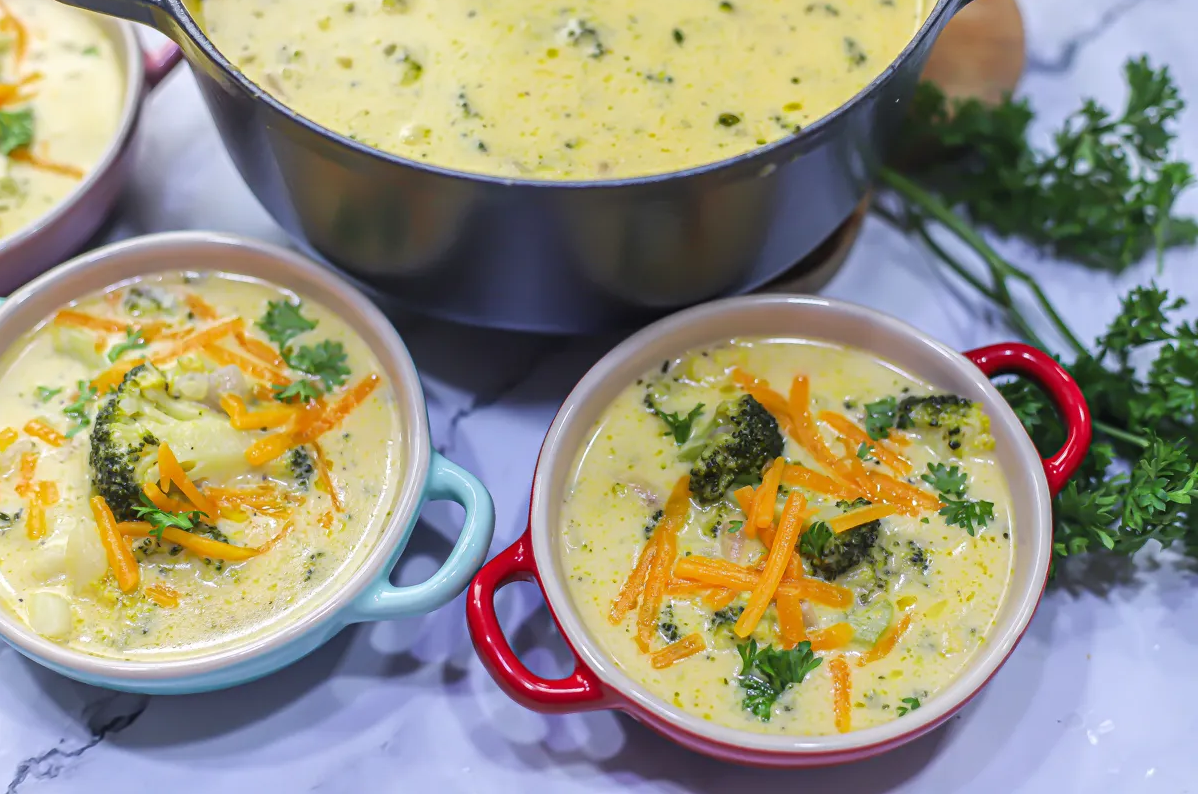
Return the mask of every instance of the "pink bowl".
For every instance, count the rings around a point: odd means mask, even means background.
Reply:
[[[179,49],[172,44],[155,53],[142,53],[133,24],[91,14],[93,21],[112,41],[125,77],[124,106],[120,123],[102,158],[74,189],[48,212],[10,236],[0,239],[0,294],[7,294],[77,252],[95,233],[110,213],[126,180],[137,126],[144,98],[180,61]]]
[[[482,568],[467,593],[467,621],[476,650],[500,687],[527,708],[550,713],[618,708],[682,745],[722,760],[772,767],[810,767],[859,760],[895,748],[939,726],[971,699],[1000,668],[1021,638],[1041,598],[1047,578],[1052,546],[1051,500],[1082,462],[1091,439],[1089,412],[1079,389],[1059,363],[1040,351],[1022,344],[995,345],[961,355],[902,322],[867,308],[826,299],[802,296],[765,295],[714,302],[681,312],[636,333],[598,362],[566,399],[546,436],[534,476],[528,529],[520,539]],[[602,412],[625,387],[664,360],[731,337],[784,336],[825,340],[864,349],[943,389],[981,402],[991,419],[997,457],[1009,482],[1014,513],[1015,560],[1011,582],[987,642],[975,653],[959,676],[917,710],[893,722],[855,732],[823,736],[774,736],[726,728],[694,716],[663,701],[625,673],[582,623],[566,588],[560,553],[559,511],[575,457]],[[513,653],[493,610],[495,591],[516,580],[536,581],[577,663],[567,679],[547,680],[530,672]],[[1043,461],[1016,417],[988,378],[1005,373],[1019,374],[1038,383],[1052,397],[1068,430],[1065,447]]]

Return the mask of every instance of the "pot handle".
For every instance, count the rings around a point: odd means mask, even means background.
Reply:
[[[395,619],[430,612],[443,606],[463,591],[485,559],[494,529],[494,509],[491,496],[477,478],[434,451],[430,465],[430,474],[425,496],[428,501],[446,500],[455,502],[465,509],[463,529],[449,556],[436,573],[426,581],[416,585],[397,587],[390,583],[388,570],[356,597],[343,614],[346,623]]]
[[[467,625],[474,645],[483,663],[497,683],[510,697],[528,709],[546,713],[569,713],[611,708],[612,702],[603,684],[574,652],[575,668],[572,674],[562,679],[546,679],[531,672],[521,661],[511,647],[499,623],[494,604],[495,593],[503,587],[516,581],[534,581],[544,591],[532,552],[531,533],[527,530],[517,541],[484,566],[469,587],[466,605]]]
[[[1053,358],[1039,349],[1021,343],[1005,343],[977,349],[963,354],[989,377],[1004,374],[1014,374],[1031,379],[1050,396],[1066,428],[1066,440],[1060,450],[1043,461],[1050,492],[1054,497],[1078,469],[1089,449],[1092,436],[1090,414],[1084,395],[1067,371]]]
[[[174,16],[169,9],[167,0],[60,0],[66,4],[105,15],[116,17],[143,24],[153,28],[159,28],[158,22],[161,15]]]

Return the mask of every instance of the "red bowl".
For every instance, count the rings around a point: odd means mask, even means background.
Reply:
[[[104,154],[74,189],[38,219],[0,240],[0,294],[7,294],[73,255],[88,242],[111,212],[127,179],[138,122],[145,97],[180,61],[181,55],[177,46],[171,43],[155,53],[145,53],[140,46],[134,25],[91,14],[94,23],[111,39],[125,77],[124,105],[120,122]]]
[[[997,345],[959,354],[900,321],[870,309],[821,298],[771,295],[726,300],[696,307],[649,326],[610,352],[581,380],[564,403],[545,438],[533,482],[528,529],[520,539],[482,568],[467,593],[467,622],[476,651],[501,688],[525,707],[550,714],[614,708],[625,712],[685,747],[723,760],[768,767],[812,767],[864,759],[902,745],[942,725],[990,680],[1017,645],[1041,598],[1048,574],[1052,542],[1051,500],[1079,466],[1091,441],[1089,412],[1081,392],[1064,369],[1045,353],[1022,344]],[[620,391],[662,361],[728,338],[762,336],[819,339],[867,350],[936,386],[981,402],[990,417],[997,456],[1012,492],[1014,560],[1010,583],[989,636],[954,680],[902,719],[863,730],[824,736],[773,736],[719,726],[670,705],[628,676],[583,624],[563,583],[558,512],[575,457],[600,415]],[[564,679],[546,679],[530,672],[514,653],[497,620],[493,602],[497,590],[517,580],[536,581],[576,661],[574,672]],[[1017,418],[988,379],[999,374],[1018,374],[1037,382],[1053,399],[1068,430],[1066,444],[1055,455],[1042,460]]]

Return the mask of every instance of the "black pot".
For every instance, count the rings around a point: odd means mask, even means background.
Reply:
[[[208,40],[181,0],[63,0],[71,4],[149,24],[177,41],[190,64],[232,158],[258,199],[301,246],[404,305],[422,312],[472,324],[533,331],[582,332],[632,324],[702,300],[749,291],[787,271],[831,235],[853,212],[896,133],[934,41],[953,14],[970,0],[940,0],[919,33],[891,66],[850,102],[796,135],[723,162],[670,174],[603,182],[533,182],[462,173],[407,160],[362,145],[297,115],[244,77]]]

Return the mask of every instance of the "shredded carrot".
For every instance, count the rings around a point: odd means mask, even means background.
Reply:
[[[23,163],[40,170],[78,180],[84,178],[85,170],[73,165],[55,162],[36,154],[28,147],[21,147],[11,151],[8,156],[11,160]]]
[[[265,543],[258,547],[259,553],[265,553],[269,551],[284,539],[293,529],[293,522],[288,521],[277,534],[272,537]]]
[[[689,475],[683,475],[676,483],[667,501],[662,517],[654,531],[656,546],[653,561],[648,573],[638,616],[636,641],[642,652],[647,653],[658,623],[658,617],[666,587],[670,579],[676,554],[677,533],[685,524],[690,505]]]
[[[189,505],[168,496],[161,490],[159,484],[151,482],[144,485],[143,489],[147,497],[158,509],[169,512],[176,513],[185,512],[191,509]]]
[[[160,477],[165,478],[176,486],[191,502],[196,508],[207,516],[215,518],[217,511],[215,507],[190,480],[183,469],[172,451],[166,443],[161,443],[158,448],[158,462]]]
[[[93,379],[90,384],[101,395],[112,389],[116,388],[130,371],[137,366],[146,363],[146,358],[118,360],[114,365],[105,370]]]
[[[849,439],[852,444],[854,452],[861,443],[873,448],[872,455],[891,469],[904,476],[910,474],[912,468],[911,463],[888,445],[886,441],[878,439],[872,439],[867,432],[843,415],[833,411],[822,411],[819,415],[820,420],[832,427],[836,432]]]
[[[220,366],[235,366],[249,377],[276,385],[283,386],[289,385],[291,381],[285,374],[265,364],[260,363],[243,355],[230,351],[218,344],[213,343],[202,346],[202,351]]]
[[[146,596],[163,608],[173,608],[178,606],[179,600],[179,593],[168,586],[156,583],[145,588],[144,592]]]
[[[710,592],[712,588],[704,584],[675,578],[671,578],[667,585],[666,592],[667,595],[691,595]]]
[[[41,420],[39,419],[32,419],[24,427],[24,431],[31,436],[37,438],[54,447],[61,447],[68,441],[67,437]]]
[[[829,667],[832,679],[835,723],[838,732],[847,734],[851,729],[851,672],[847,662],[840,655],[829,661]]]
[[[285,370],[288,365],[277,351],[268,344],[247,334],[243,331],[235,332],[235,337],[242,348],[251,355],[261,360],[277,370]]]
[[[213,502],[219,505],[227,505],[240,507],[247,506],[257,509],[283,508],[284,504],[284,497],[277,489],[266,486],[246,488],[230,488],[210,487],[205,490],[205,495]]]
[[[252,558],[260,553],[257,548],[236,546],[207,538],[175,527],[164,527],[162,531],[161,541],[180,546],[202,557],[238,562]],[[156,531],[148,522],[122,522],[116,526],[121,535],[132,537],[149,537],[155,535]]]
[[[279,403],[253,411],[247,411],[244,402],[234,394],[226,393],[220,396],[219,400],[221,405],[229,415],[231,426],[238,430],[267,429],[280,427],[290,423],[298,415],[295,407]]]
[[[792,418],[793,436],[821,466],[831,471],[835,471],[835,457],[821,436],[810,413],[810,388],[807,376],[799,375],[793,379],[787,404]]]
[[[8,427],[0,431],[0,451],[4,451],[14,443],[18,438],[18,433],[14,428]]]
[[[729,606],[739,595],[737,591],[731,589],[719,587],[715,587],[710,589],[708,593],[703,599],[704,603],[714,611],[719,611]]]
[[[204,329],[185,337],[168,349],[153,356],[152,361],[156,364],[165,363],[212,344],[227,336],[235,333],[244,328],[244,321],[240,318],[235,317],[218,322]]]
[[[739,505],[746,516],[746,522],[753,516],[753,499],[756,492],[754,488],[746,485],[734,492],[733,495]]]
[[[31,540],[37,540],[44,536],[46,532],[46,521],[44,505],[40,501],[35,494],[30,500],[27,506],[26,525],[26,529],[27,537]]]
[[[197,318],[204,321],[212,321],[218,319],[219,315],[218,311],[201,297],[193,293],[189,293],[185,296],[184,301],[192,313]]]
[[[15,65],[19,69],[23,62],[27,53],[29,36],[28,30],[18,17],[10,10],[6,4],[0,1],[0,14],[4,15],[0,23],[0,30],[7,30],[12,32],[14,37]]]
[[[862,666],[882,659],[894,649],[910,627],[912,620],[911,610],[906,610],[896,622],[891,624],[871,649],[864,653],[858,660],[858,665]]]
[[[38,460],[38,453],[34,451],[22,453],[19,463],[19,467],[20,485],[28,486],[31,482],[35,473]]]
[[[898,508],[892,505],[884,504],[876,504],[848,512],[827,521],[829,528],[836,533],[841,533],[878,519],[890,516],[898,512]]]
[[[38,481],[36,490],[37,498],[42,505],[47,506],[56,504],[60,498],[60,493],[57,483],[50,481]]]
[[[752,633],[774,597],[792,556],[801,531],[803,521],[802,514],[806,506],[806,499],[796,490],[789,493],[784,505],[775,542],[770,550],[765,568],[744,609],[735,626],[735,633],[743,639]],[[781,475],[781,462],[780,458],[770,473],[776,472],[779,479]]]
[[[130,548],[122,539],[112,512],[103,497],[95,496],[90,501],[92,511],[96,521],[101,541],[119,587],[125,593],[133,592],[137,588],[139,580],[139,572],[137,563]]]
[[[651,666],[655,669],[665,669],[682,660],[706,650],[706,642],[700,633],[694,633],[652,654],[651,659]]]
[[[297,439],[301,442],[311,441],[332,430],[359,405],[366,400],[369,396],[380,384],[381,380],[377,374],[371,373],[341,395],[337,402],[320,416],[317,420],[304,430],[297,432]]]
[[[55,316],[55,324],[73,326],[110,334],[125,333],[130,326],[128,322],[120,321],[114,319],[98,317],[78,310],[70,309],[61,309]]]
[[[334,510],[340,512],[344,510],[344,504],[341,496],[333,480],[327,459],[320,444],[313,440],[312,445],[315,454],[314,459],[319,481],[329,495]]]
[[[823,651],[839,649],[849,644],[854,636],[854,631],[848,622],[838,622],[826,628],[810,632],[808,636],[813,651]]]
[[[633,570],[622,586],[620,591],[613,603],[609,612],[609,622],[617,626],[637,605],[645,587],[648,575],[656,549],[655,540],[651,538],[643,547],[636,564]]]
[[[777,593],[776,598],[776,607],[779,625],[780,643],[784,651],[794,648],[798,643],[808,639],[802,607],[801,599],[790,593]]]
[[[801,487],[814,492],[835,497],[842,500],[850,501],[863,496],[863,492],[858,488],[842,480],[836,480],[799,464],[786,465],[781,481],[787,485]]]
[[[247,448],[245,455],[247,462],[254,466],[261,466],[279,457],[295,445],[292,433],[283,431],[261,437],[256,440]]]
[[[932,494],[920,488],[898,480],[880,472],[868,472],[868,479],[884,501],[897,505],[905,513],[909,515],[917,515],[922,512],[938,510],[941,506],[940,500]]]
[[[755,511],[750,524],[757,529],[768,527],[773,524],[778,491],[785,465],[785,459],[779,456],[771,465],[764,474],[762,483],[757,490],[753,505]]]
[[[320,516],[318,520],[319,525],[324,529],[328,530],[332,528],[334,521],[334,514],[330,511],[325,511]]]
[[[761,572],[723,560],[708,557],[690,556],[678,560],[673,574],[678,578],[700,582],[713,586],[727,588],[738,592],[751,591],[758,587]],[[777,592],[793,594],[802,599],[842,609],[851,606],[853,602],[852,590],[809,577],[797,579],[785,579],[778,585]]]

